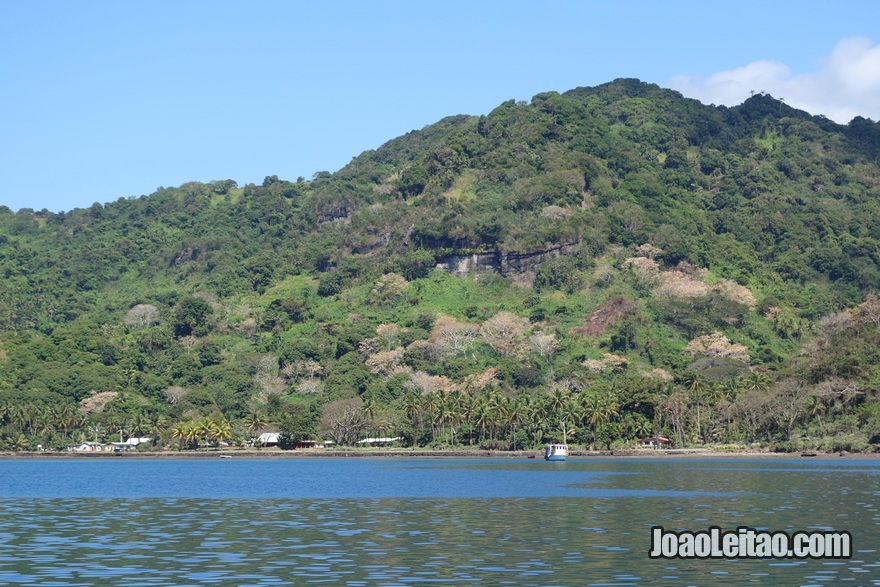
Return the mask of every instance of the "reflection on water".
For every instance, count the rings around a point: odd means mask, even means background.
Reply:
[[[180,462],[100,463],[111,474],[91,496],[85,491],[95,483],[91,463],[0,462],[0,536],[0,585],[82,586],[260,586],[317,584],[354,586],[471,585],[553,586],[614,585],[875,585],[880,584],[880,565],[877,499],[880,494],[880,468],[873,463],[721,461],[570,460],[560,466],[541,462],[334,460],[301,462],[201,463],[201,474],[189,467],[190,486],[180,484]],[[658,524],[670,529],[703,529],[710,525],[766,527],[775,530],[816,529],[851,530],[856,553],[850,561],[738,560],[649,560],[650,526]],[[72,497],[27,497],[7,487],[10,476],[21,484],[64,485]],[[177,495],[163,497],[158,488],[175,486]],[[228,487],[257,487],[234,496]],[[108,496],[129,486],[132,497]],[[375,489],[383,487],[391,497],[375,496]],[[136,478],[156,481],[138,485]],[[225,476],[226,483],[211,483]]]

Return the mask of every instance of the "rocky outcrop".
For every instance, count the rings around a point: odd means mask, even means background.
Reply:
[[[500,270],[501,265],[499,252],[489,252],[487,253],[475,253],[468,256],[454,255],[442,258],[437,264],[436,268],[453,274],[460,277],[465,277],[471,273],[481,271],[495,271]]]
[[[502,274],[517,274],[535,270],[539,266],[544,262],[550,259],[563,255],[573,253],[576,248],[577,244],[563,244],[546,250],[518,253],[520,252],[510,252],[501,255],[500,270]]]
[[[577,244],[563,244],[544,250],[525,252],[508,252],[494,251],[464,255],[451,255],[440,259],[436,266],[437,269],[447,271],[457,276],[463,277],[478,271],[497,271],[504,275],[517,275],[533,271],[545,261],[566,254],[573,253]]]
[[[316,220],[319,226],[320,225],[330,222],[340,222],[348,219],[352,212],[346,204],[341,204],[333,206],[328,206],[321,210],[317,211],[316,216]]]

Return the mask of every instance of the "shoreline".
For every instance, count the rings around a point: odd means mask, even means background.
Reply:
[[[494,458],[543,460],[543,450],[504,451],[484,450],[468,450],[350,449],[312,449],[284,450],[268,448],[264,449],[238,449],[191,451],[130,451],[118,453],[110,452],[62,452],[56,451],[26,452],[0,451],[0,460],[42,460],[112,458],[143,460],[214,459],[253,459],[257,460],[318,458]],[[663,459],[668,458],[779,459],[880,459],[880,453],[850,453],[845,451],[833,453],[810,451],[795,453],[756,451],[718,451],[707,448],[680,449],[623,449],[598,451],[578,450],[569,450],[569,460],[587,460],[599,458],[640,458]]]

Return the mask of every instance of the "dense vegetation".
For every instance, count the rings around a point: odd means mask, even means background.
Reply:
[[[366,435],[403,436],[405,445],[531,447],[553,439],[612,447],[652,434],[668,434],[678,446],[724,444],[868,450],[880,439],[878,350],[880,313],[880,124],[859,117],[843,126],[758,93],[736,108],[708,106],[636,80],[619,80],[603,86],[536,95],[530,103],[505,102],[485,117],[454,116],[363,153],[337,173],[239,186],[231,180],[186,184],[144,196],[62,213],[0,208],[0,423],[6,448],[63,447],[74,440],[136,435],[183,447],[230,439],[240,442],[263,429],[280,429],[286,442],[323,436],[347,445]]]

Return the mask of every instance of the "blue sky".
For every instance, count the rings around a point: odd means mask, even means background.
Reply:
[[[362,151],[452,114],[485,114],[507,99],[528,100],[539,92],[598,85],[620,77],[633,77],[675,89],[708,103],[733,105],[742,102],[751,90],[768,92],[792,105],[846,123],[855,113],[880,121],[880,1],[821,2],[773,0],[726,2],[457,1],[333,1],[98,1],[0,0],[0,206],[58,211],[152,193],[157,187],[220,179],[259,183],[269,174],[292,180],[323,170],[336,171]]]

